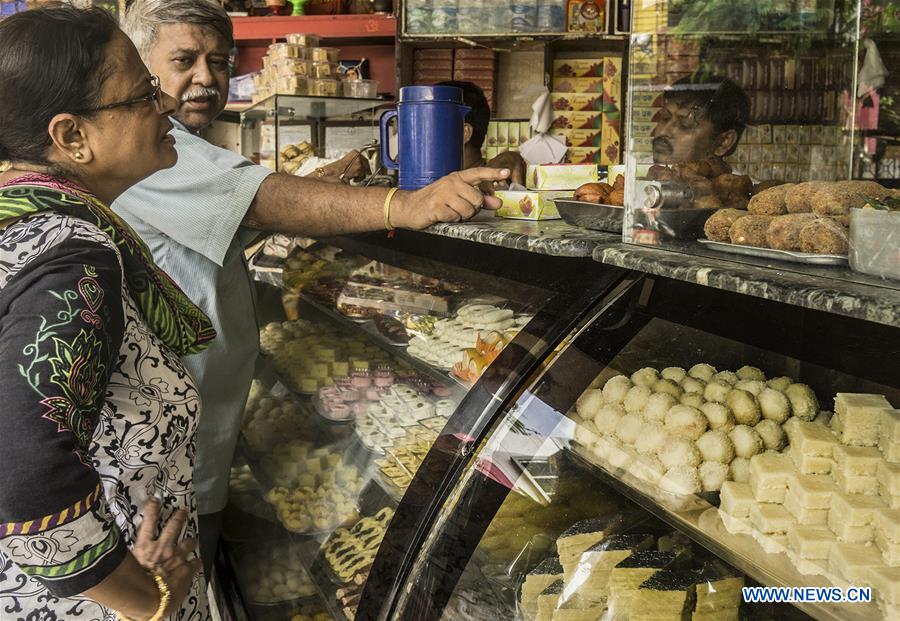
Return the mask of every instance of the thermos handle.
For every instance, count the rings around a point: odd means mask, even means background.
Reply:
[[[380,121],[381,156],[383,165],[388,169],[395,170],[399,170],[399,165],[397,161],[390,157],[390,150],[388,124],[392,119],[397,117],[398,112],[396,109],[387,111],[382,114]]]

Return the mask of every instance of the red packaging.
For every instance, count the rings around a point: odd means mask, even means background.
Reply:
[[[494,59],[496,55],[492,50],[480,48],[467,48],[463,49],[455,49],[455,59],[486,59],[484,58]]]
[[[438,59],[452,62],[453,58],[453,49],[417,49],[414,53],[414,59],[419,60],[432,59],[436,60]]]

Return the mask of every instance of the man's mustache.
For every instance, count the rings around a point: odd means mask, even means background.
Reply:
[[[217,99],[221,96],[217,89],[209,87],[196,87],[185,92],[181,97],[181,102],[185,102],[202,98],[208,98]]]
[[[652,140],[652,147],[654,151],[664,152],[671,153],[673,150],[671,143],[665,138],[660,137]]]

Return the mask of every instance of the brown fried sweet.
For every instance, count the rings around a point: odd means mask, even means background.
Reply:
[[[864,195],[869,198],[882,199],[890,195],[891,191],[875,181],[869,180],[849,180],[836,182],[833,184],[840,189]]]
[[[723,159],[714,155],[712,155],[707,158],[706,162],[710,168],[710,178],[714,178],[726,174],[731,174],[733,171],[731,166]]]
[[[813,195],[828,185],[827,182],[812,181],[799,183],[792,187],[785,197],[786,208],[789,213],[812,213],[812,208],[810,202]]]
[[[810,205],[813,212],[820,215],[831,216],[849,216],[851,208],[861,208],[866,204],[867,196],[855,190],[849,189],[850,186],[842,186],[836,183],[830,184],[816,192],[810,199]]]
[[[619,190],[624,191],[625,187],[625,176],[620,174],[616,179],[612,186],[612,190],[615,191]]]
[[[709,194],[694,199],[692,206],[697,209],[721,209],[723,205],[719,197],[714,194]]]
[[[677,165],[676,167],[681,175],[686,178],[697,176],[703,177],[708,179],[713,176],[713,168],[708,160],[703,160],[701,161],[695,161]]]
[[[721,198],[722,204],[727,207],[746,211],[749,203],[749,197],[746,196],[727,195]]]
[[[575,192],[573,198],[578,201],[597,203],[605,202],[612,187],[605,183],[587,183],[579,187]]]
[[[656,181],[663,181],[674,180],[678,178],[678,173],[672,169],[666,166],[657,164],[650,167],[648,171],[648,179]]]
[[[786,182],[783,181],[775,180],[770,180],[766,181],[763,181],[753,186],[752,195],[758,194],[764,191],[777,186],[782,185]]]
[[[753,183],[749,176],[745,175],[737,175],[729,173],[724,173],[717,176],[713,179],[713,186],[716,192],[721,196],[749,196],[753,188]]]
[[[848,231],[831,218],[817,218],[806,224],[801,230],[799,236],[801,251],[809,253],[824,254],[846,254],[848,250]]]
[[[759,247],[767,247],[767,242],[766,235],[768,227],[775,216],[769,215],[751,214],[736,220],[729,229],[729,236],[730,242],[735,244]]]
[[[726,208],[718,211],[711,215],[704,225],[704,231],[707,238],[713,241],[730,242],[729,229],[735,221],[748,215],[748,212],[736,209]]]
[[[766,234],[767,244],[769,248],[781,250],[799,251],[801,247],[800,242],[800,232],[805,225],[818,217],[814,214],[808,213],[794,213],[775,217],[769,225]]]
[[[710,180],[703,177],[686,177],[685,180],[691,188],[694,197],[696,198],[706,196],[713,194],[713,184]]]
[[[748,204],[748,210],[751,214],[764,215],[781,215],[787,213],[785,199],[787,192],[796,184],[782,184],[760,192],[752,197]]]
[[[624,195],[625,197],[624,189],[620,190],[613,189],[609,194],[605,202],[605,204],[616,206],[624,206]]]

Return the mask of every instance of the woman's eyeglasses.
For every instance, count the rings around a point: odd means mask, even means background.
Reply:
[[[130,106],[145,103],[153,103],[157,114],[163,113],[162,91],[159,78],[155,75],[151,75],[149,80],[154,90],[148,95],[128,100],[111,103],[84,110],[81,113],[92,113],[122,107]]]

